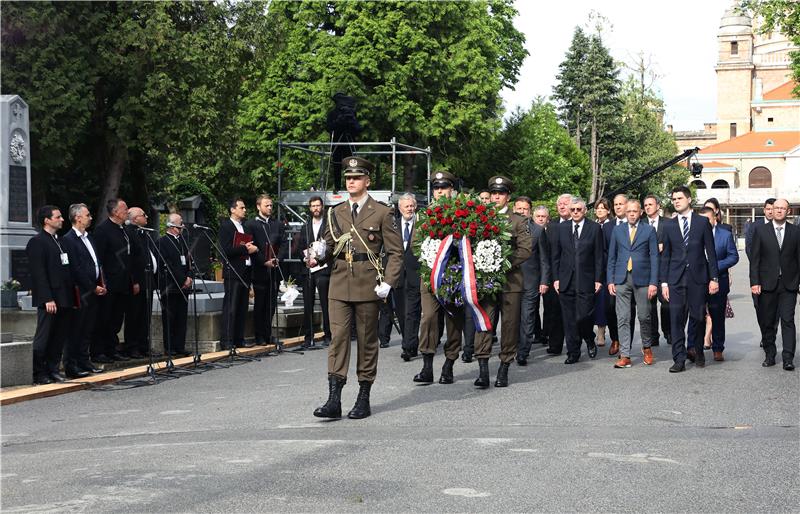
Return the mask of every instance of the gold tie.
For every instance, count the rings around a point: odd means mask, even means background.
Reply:
[[[633,226],[632,230],[630,232],[630,239],[631,247],[635,237],[636,231],[636,226]],[[627,270],[628,272],[632,271],[632,259],[633,258],[629,257],[627,265]]]

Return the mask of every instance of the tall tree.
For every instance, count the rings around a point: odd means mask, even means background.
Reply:
[[[325,130],[326,113],[333,107],[331,96],[339,90],[355,97],[359,104],[359,119],[364,129],[359,139],[367,141],[387,141],[394,137],[403,143],[432,148],[436,161],[461,165],[463,149],[491,137],[501,127],[500,89],[514,85],[524,55],[523,36],[512,24],[516,12],[510,0],[468,2],[418,2],[402,1],[380,2],[274,2],[268,14],[286,21],[287,32],[282,49],[260,75],[261,81],[245,99],[238,120],[242,133],[241,153],[243,165],[250,171],[255,184],[275,181],[274,156],[277,140],[326,141],[331,137]],[[306,187],[313,184],[318,159],[292,154],[282,158],[290,187]],[[414,186],[413,160],[404,161],[406,190]]]

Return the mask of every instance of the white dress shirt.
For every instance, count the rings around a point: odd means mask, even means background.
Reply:
[[[73,229],[78,237],[82,242],[85,246],[89,252],[91,256],[95,266],[95,279],[99,278],[100,272],[99,262],[97,258],[96,254],[92,245],[88,238],[88,234],[86,232],[82,232],[74,226]]]

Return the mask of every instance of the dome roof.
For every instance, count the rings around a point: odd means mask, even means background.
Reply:
[[[752,33],[752,19],[740,11],[734,5],[726,11],[721,19],[719,32],[721,35],[728,34],[734,35],[732,34]]]

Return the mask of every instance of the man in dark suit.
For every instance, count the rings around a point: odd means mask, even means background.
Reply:
[[[184,357],[190,354],[185,348],[188,307],[187,292],[192,286],[193,278],[188,247],[180,236],[180,232],[184,228],[181,215],[176,213],[171,213],[168,218],[167,225],[167,233],[159,239],[157,243],[160,254],[163,258],[159,281],[162,303],[162,326],[164,337],[165,349],[170,356]]]
[[[400,215],[398,222],[398,228],[403,239],[403,263],[397,289],[393,289],[391,293],[402,336],[402,350],[401,357],[405,362],[418,355],[419,339],[419,331],[421,315],[420,276],[419,272],[420,264],[413,251],[413,241],[415,234],[416,211],[417,203],[413,194],[408,193],[398,198],[398,207]]]
[[[559,296],[553,287],[550,287],[543,297],[543,315],[542,320],[543,344],[547,344],[546,354],[557,355],[562,354],[564,343],[564,327]],[[546,225],[546,236],[549,244],[551,280],[555,278],[555,268],[553,262],[553,257],[557,250],[558,238],[558,231],[561,224],[571,222],[570,209],[573,197],[569,194],[561,194],[557,199],[557,208],[558,216]]]
[[[93,358],[95,362],[108,363],[117,360],[128,360],[128,358],[118,352],[119,339],[118,334],[121,329],[130,297],[140,293],[140,284],[134,281],[131,261],[134,245],[124,223],[128,218],[128,207],[123,199],[111,199],[106,204],[107,218],[96,227],[93,233],[95,249],[102,264],[107,294],[100,299],[98,318],[93,346]]]
[[[763,217],[757,218],[752,222],[745,225],[745,252],[750,260],[752,241],[754,232],[757,227],[763,224],[767,224],[772,222],[773,214],[773,206],[776,199],[774,198],[768,198],[765,202],[763,208]],[[751,294],[754,306],[757,316],[756,316],[759,326],[759,332],[763,334],[763,328],[759,317],[758,316],[758,307],[759,295]],[[763,339],[760,343],[760,346],[763,347]]]
[[[713,207],[704,207],[698,212],[709,220],[714,236],[715,247],[719,277],[719,293],[708,296],[708,310],[712,325],[712,349],[715,361],[724,361],[723,355],[725,338],[725,310],[730,289],[730,278],[728,270],[740,261],[732,233],[717,222],[718,216]],[[689,347],[694,347],[696,343],[694,339],[696,332],[694,319],[690,318],[688,332]]]
[[[101,265],[94,247],[93,238],[87,231],[93,219],[86,204],[78,203],[70,206],[68,214],[73,228],[62,238],[62,245],[69,255],[70,267],[73,279],[80,293],[79,300],[70,328],[69,338],[64,354],[64,368],[67,378],[80,378],[92,373],[103,372],[91,362],[90,347],[97,317],[98,299],[107,293],[103,283]]]
[[[705,217],[692,213],[691,206],[691,193],[687,186],[678,186],[672,190],[672,203],[678,215],[674,218],[665,222],[663,240],[663,250],[660,266],[660,278],[663,297],[670,303],[673,366],[668,370],[673,373],[685,371],[685,359],[695,362],[697,367],[704,367],[703,342],[705,330],[705,309],[707,296],[719,293],[719,276],[713,235],[711,225]],[[687,316],[696,320],[695,347],[686,349],[686,328]]]
[[[761,366],[767,367],[775,365],[777,325],[776,311],[780,320],[783,347],[782,352],[783,368],[788,371],[794,370],[793,360],[795,351],[797,334],[794,321],[800,277],[800,228],[787,222],[786,218],[790,211],[788,200],[779,199],[774,202],[772,223],[759,225],[754,231],[751,250],[750,271],[751,293],[759,297],[757,312],[762,332],[763,346],[766,358]]]
[[[313,310],[317,291],[319,294],[319,299],[322,315],[323,341],[322,345],[326,347],[330,345],[331,333],[328,304],[328,300],[330,273],[330,267],[323,263],[311,269],[304,266],[301,272],[303,291],[304,317],[303,325],[304,329],[304,347],[314,346]],[[316,250],[311,248],[312,244],[324,239],[326,218],[323,200],[320,196],[312,196],[308,202],[310,218],[303,226],[299,235],[299,247],[303,252],[305,259],[311,257]]]
[[[559,225],[553,260],[553,287],[559,295],[567,344],[567,358],[564,364],[573,364],[579,361],[582,341],[586,342],[589,357],[594,358],[597,352],[593,323],[595,296],[602,286],[604,275],[604,242],[601,227],[595,222],[586,218],[586,205],[583,200],[576,198],[571,203],[570,210],[572,221]]]
[[[659,346],[659,316],[660,322],[661,332],[667,344],[671,344],[670,326],[669,303],[664,299],[659,286],[657,297],[650,300],[650,314],[652,341],[652,346]],[[665,217],[659,215],[660,202],[655,195],[647,195],[644,200],[644,209],[646,216],[645,220],[649,225],[655,229],[657,238],[659,255],[661,255],[663,248],[662,238],[663,234]]]
[[[59,209],[51,205],[45,205],[37,211],[37,220],[43,229],[28,241],[26,252],[30,266],[32,285],[32,302],[37,308],[37,324],[33,342],[33,383],[44,384],[64,381],[64,377],[59,373],[62,351],[69,336],[69,329],[78,293],[75,287],[70,271],[69,255],[60,243],[57,234],[63,224],[63,218]]]
[[[532,204],[530,198],[521,195],[515,201],[514,208],[515,212],[526,218],[529,232],[532,238],[532,254],[521,266],[523,277],[523,292],[521,301],[520,330],[518,349],[516,360],[518,365],[525,366],[535,337],[535,322],[538,316],[540,297],[548,291],[550,282],[549,255],[549,246],[544,228],[533,221],[531,215]]]
[[[614,217],[612,217],[602,226],[605,256],[607,260],[608,253],[613,231],[615,227],[626,223],[626,208],[628,200],[627,196],[623,194],[616,194],[613,200]],[[621,335],[619,335],[616,305],[616,297],[611,295],[607,298],[606,305],[606,315],[608,331],[612,342],[609,348],[609,355],[615,355],[619,352]],[[636,317],[635,304],[636,298],[634,298],[630,305],[630,317],[631,321],[630,328],[630,339],[632,339],[634,330]],[[607,263],[603,263],[605,268]]]
[[[251,272],[255,255],[259,250],[252,240],[242,244],[236,244],[236,234],[253,236],[243,224],[246,216],[246,207],[242,198],[234,198],[229,204],[230,217],[221,221],[218,239],[220,249],[231,264],[223,269],[224,289],[221,347],[224,351],[235,346],[245,346],[244,333],[245,317],[248,313]]]
[[[607,279],[609,294],[615,299],[620,340],[619,358],[615,364],[614,368],[627,368],[631,367],[632,331],[628,329],[633,322],[630,314],[632,302],[638,313],[644,365],[652,365],[654,361],[651,348],[653,336],[651,332],[650,311],[650,300],[656,297],[658,280],[658,243],[655,229],[641,218],[641,207],[637,199],[627,201],[626,208],[626,223],[615,227],[610,242],[607,263]]]
[[[285,242],[285,233],[284,224],[279,220],[273,219],[272,215],[274,206],[272,198],[268,195],[262,194],[256,198],[256,205],[258,213],[255,218],[245,223],[247,231],[252,234],[254,243],[259,251],[253,256],[252,277],[252,283],[254,294],[254,306],[253,315],[255,338],[255,344],[268,344],[272,342],[272,320],[277,310],[279,277],[278,270],[280,252]]]
[[[151,238],[152,230],[148,230],[148,216],[141,207],[129,207],[128,212],[128,221],[125,228],[131,242],[131,272],[134,282],[140,285],[139,292],[130,296],[126,307],[124,335],[126,353],[128,357],[135,359],[144,358],[150,351],[148,336],[148,327],[152,312],[152,292],[159,287],[164,287],[159,283],[158,269],[160,265],[152,248],[155,243]],[[148,279],[150,284],[150,295],[146,294]]]

